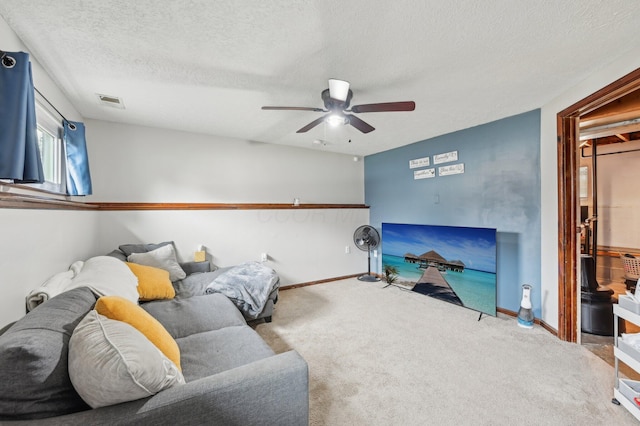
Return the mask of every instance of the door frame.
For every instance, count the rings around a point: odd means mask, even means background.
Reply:
[[[590,112],[635,90],[640,89],[640,67],[630,73],[583,99],[570,106],[557,114],[558,193],[558,337],[562,340],[576,343],[580,332],[577,319],[579,295],[577,289],[578,248],[576,234],[578,230],[578,204],[579,178],[578,173],[579,117]]]

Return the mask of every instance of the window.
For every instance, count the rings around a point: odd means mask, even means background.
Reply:
[[[57,184],[61,184],[60,165],[58,160],[59,156],[60,146],[59,139],[41,126],[39,125],[37,129],[38,143],[43,166],[45,181],[50,183]]]
[[[58,193],[66,193],[65,176],[66,174],[64,156],[64,150],[62,138],[62,134],[63,128],[60,120],[56,118],[40,104],[36,104],[37,130],[38,143],[44,174],[45,182],[41,184],[32,184],[34,187],[48,191]]]

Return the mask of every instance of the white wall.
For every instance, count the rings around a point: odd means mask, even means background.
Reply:
[[[17,282],[2,302],[12,309],[1,313],[0,322],[6,323],[24,314],[24,296],[52,274],[66,270],[73,261],[107,253],[122,243],[175,241],[180,259],[190,261],[197,246],[205,245],[213,263],[219,266],[228,266],[250,260],[259,260],[261,252],[269,255],[268,265],[278,270],[283,286],[366,272],[366,254],[353,247],[352,234],[356,227],[369,221],[369,211],[365,209],[293,209],[287,210],[232,210],[122,211],[88,212],[1,210],[7,245],[3,245],[2,286]],[[252,203],[292,203],[295,196],[305,203],[363,204],[363,164],[348,156],[287,147],[228,140],[207,136],[92,120],[86,120],[88,145],[94,189],[93,201]],[[29,220],[36,220],[39,226],[31,227]]]
[[[640,47],[635,47],[623,56],[616,59],[612,58],[612,63],[595,73],[549,102],[541,108],[541,226],[542,232],[541,236],[542,290],[542,319],[552,327],[557,329],[558,325],[558,199],[557,172],[557,114],[561,111],[634,70],[640,67]]]
[[[193,259],[193,253],[200,244],[205,246],[209,258],[216,266],[229,266],[252,260],[260,260],[261,253],[267,253],[269,260],[265,264],[278,272],[283,286],[359,273],[367,271],[366,254],[353,246],[352,235],[356,227],[369,222],[369,211],[365,209],[342,209],[304,210],[184,211],[154,211],[100,212],[101,231],[98,238],[102,252],[107,253],[121,244],[132,242],[159,242],[169,240],[175,241],[179,258],[184,261]],[[345,246],[350,246],[350,254],[345,253]]]
[[[301,203],[364,203],[364,167],[362,161],[354,162],[352,156],[298,148],[216,137],[192,133],[86,119],[87,144],[91,157],[91,171],[94,182],[94,201],[253,203],[292,203],[294,198],[299,198]]]
[[[29,291],[36,288],[54,273],[65,271],[74,261],[87,258],[87,254],[96,251],[94,246],[97,236],[96,212],[84,211],[33,210],[9,209],[0,209],[0,231],[2,235],[2,243],[0,247],[0,289],[2,293],[0,300],[0,327],[21,317],[25,312],[25,297]]]
[[[354,162],[352,156],[161,129],[93,120],[85,120],[94,189],[93,201],[173,202],[198,203],[293,203],[293,198],[299,198],[301,203],[362,204],[364,197],[364,169],[362,161]],[[203,211],[199,210],[107,212],[100,212],[101,233],[98,241],[104,253],[124,243],[175,240],[181,260],[190,260],[196,247],[203,244],[217,266],[228,266],[250,260],[260,260],[260,253],[267,253],[270,259],[268,264],[276,269],[285,285],[336,277],[366,271],[366,257],[352,246],[351,254],[345,254],[345,247],[352,244],[352,234],[356,227],[369,221],[369,212],[365,209],[293,209],[289,210],[255,210]]]
[[[0,298],[0,327],[17,319],[25,313],[25,296],[32,289],[37,287],[53,273],[66,270],[73,261],[83,258],[89,253],[97,251],[95,245],[98,217],[95,212],[82,211],[25,210],[0,208],[0,233],[2,240],[0,247],[0,290],[3,294]],[[34,84],[69,120],[77,120],[81,117],[32,55],[31,60]],[[28,51],[0,16],[0,31],[1,49],[8,51]],[[0,190],[6,192],[14,192],[7,186],[0,185]]]

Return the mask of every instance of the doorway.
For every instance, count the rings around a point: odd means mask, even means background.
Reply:
[[[559,243],[558,276],[559,289],[558,296],[558,338],[571,342],[578,342],[580,330],[578,318],[580,299],[578,289],[578,265],[580,249],[577,235],[581,230],[579,226],[579,195],[580,187],[578,150],[580,143],[580,132],[579,128],[580,118],[639,89],[640,89],[640,68],[562,111],[557,115],[558,145],[558,239]]]

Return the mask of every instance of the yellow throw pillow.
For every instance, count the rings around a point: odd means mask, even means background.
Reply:
[[[168,358],[175,363],[181,371],[179,347],[173,338],[157,320],[139,306],[128,300],[118,296],[101,296],[96,303],[95,309],[98,313],[110,319],[124,322],[134,327],[143,334]]]
[[[140,300],[147,301],[161,299],[171,299],[175,297],[175,290],[170,280],[170,275],[168,271],[158,268],[129,262],[125,262],[132,272],[138,279],[138,291]]]

